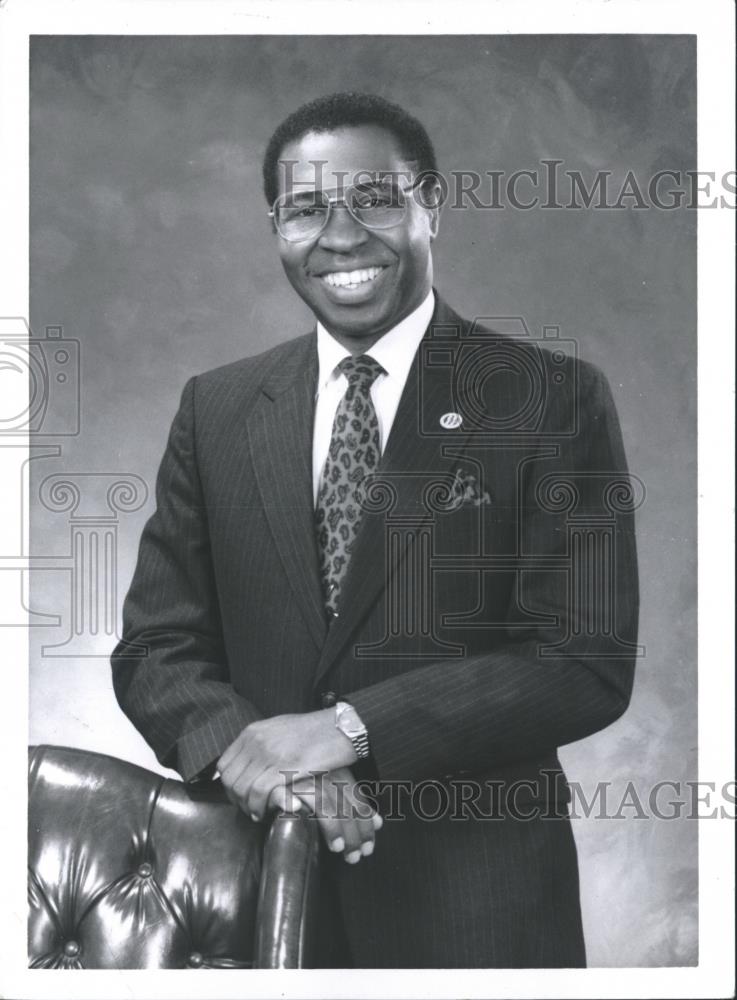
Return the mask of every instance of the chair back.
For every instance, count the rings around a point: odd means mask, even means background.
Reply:
[[[299,967],[309,963],[311,940],[309,923],[316,896],[317,835],[314,822],[305,816],[278,816],[271,825],[255,823],[228,801],[219,782],[185,784],[109,756],[73,748],[42,746],[29,748],[29,965],[34,968],[98,969]]]

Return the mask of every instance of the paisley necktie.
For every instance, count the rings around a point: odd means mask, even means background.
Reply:
[[[361,520],[360,485],[364,478],[376,470],[381,456],[379,424],[369,391],[375,380],[385,369],[369,355],[344,358],[337,366],[348,380],[348,387],[336,410],[328,455],[320,477],[315,514],[315,520],[326,609],[335,618],[338,614],[339,596]]]

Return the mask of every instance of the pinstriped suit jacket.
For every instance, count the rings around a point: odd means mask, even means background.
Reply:
[[[555,749],[601,729],[622,714],[631,696],[639,599],[632,510],[620,501],[627,471],[615,409],[604,377],[592,366],[534,344],[475,330],[440,300],[410,373],[344,584],[340,617],[326,625],[314,535],[310,461],[317,359],[314,333],[188,381],[157,479],[157,508],[143,532],[134,578],[124,606],[123,640],[113,653],[113,679],[119,703],[162,760],[189,780],[213,762],[244,727],[259,717],[318,709],[327,690],[352,703],[369,729],[374,767],[380,779],[452,787],[458,778],[507,787],[520,778],[529,802],[566,797]],[[545,966],[583,964],[576,858],[567,820],[542,822],[444,814],[428,820],[409,807],[404,819],[384,823],[374,856],[354,867],[326,858],[353,963],[371,966]],[[461,427],[444,427],[439,418],[452,411],[463,415]]]

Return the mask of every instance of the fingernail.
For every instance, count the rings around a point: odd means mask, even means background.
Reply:
[[[381,829],[383,825],[383,821],[382,817],[378,814],[374,814],[372,818],[373,825],[375,830]]]
[[[364,856],[369,856],[373,853],[374,849],[374,841],[367,841],[362,843],[361,848],[361,854]]]
[[[356,864],[360,860],[361,856],[361,851],[353,851],[346,855],[345,860],[350,864]]]
[[[336,852],[342,852],[345,847],[345,843],[343,837],[339,837],[330,842],[330,850]]]

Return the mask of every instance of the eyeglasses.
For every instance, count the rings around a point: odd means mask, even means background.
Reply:
[[[268,214],[273,220],[279,235],[288,242],[299,242],[317,238],[327,226],[333,206],[343,205],[357,222],[368,229],[380,230],[392,228],[402,223],[406,214],[407,201],[405,196],[422,182],[423,178],[419,177],[414,183],[404,188],[389,182],[379,182],[359,184],[346,188],[342,197],[331,197],[326,191],[320,190],[293,192],[279,196]]]

